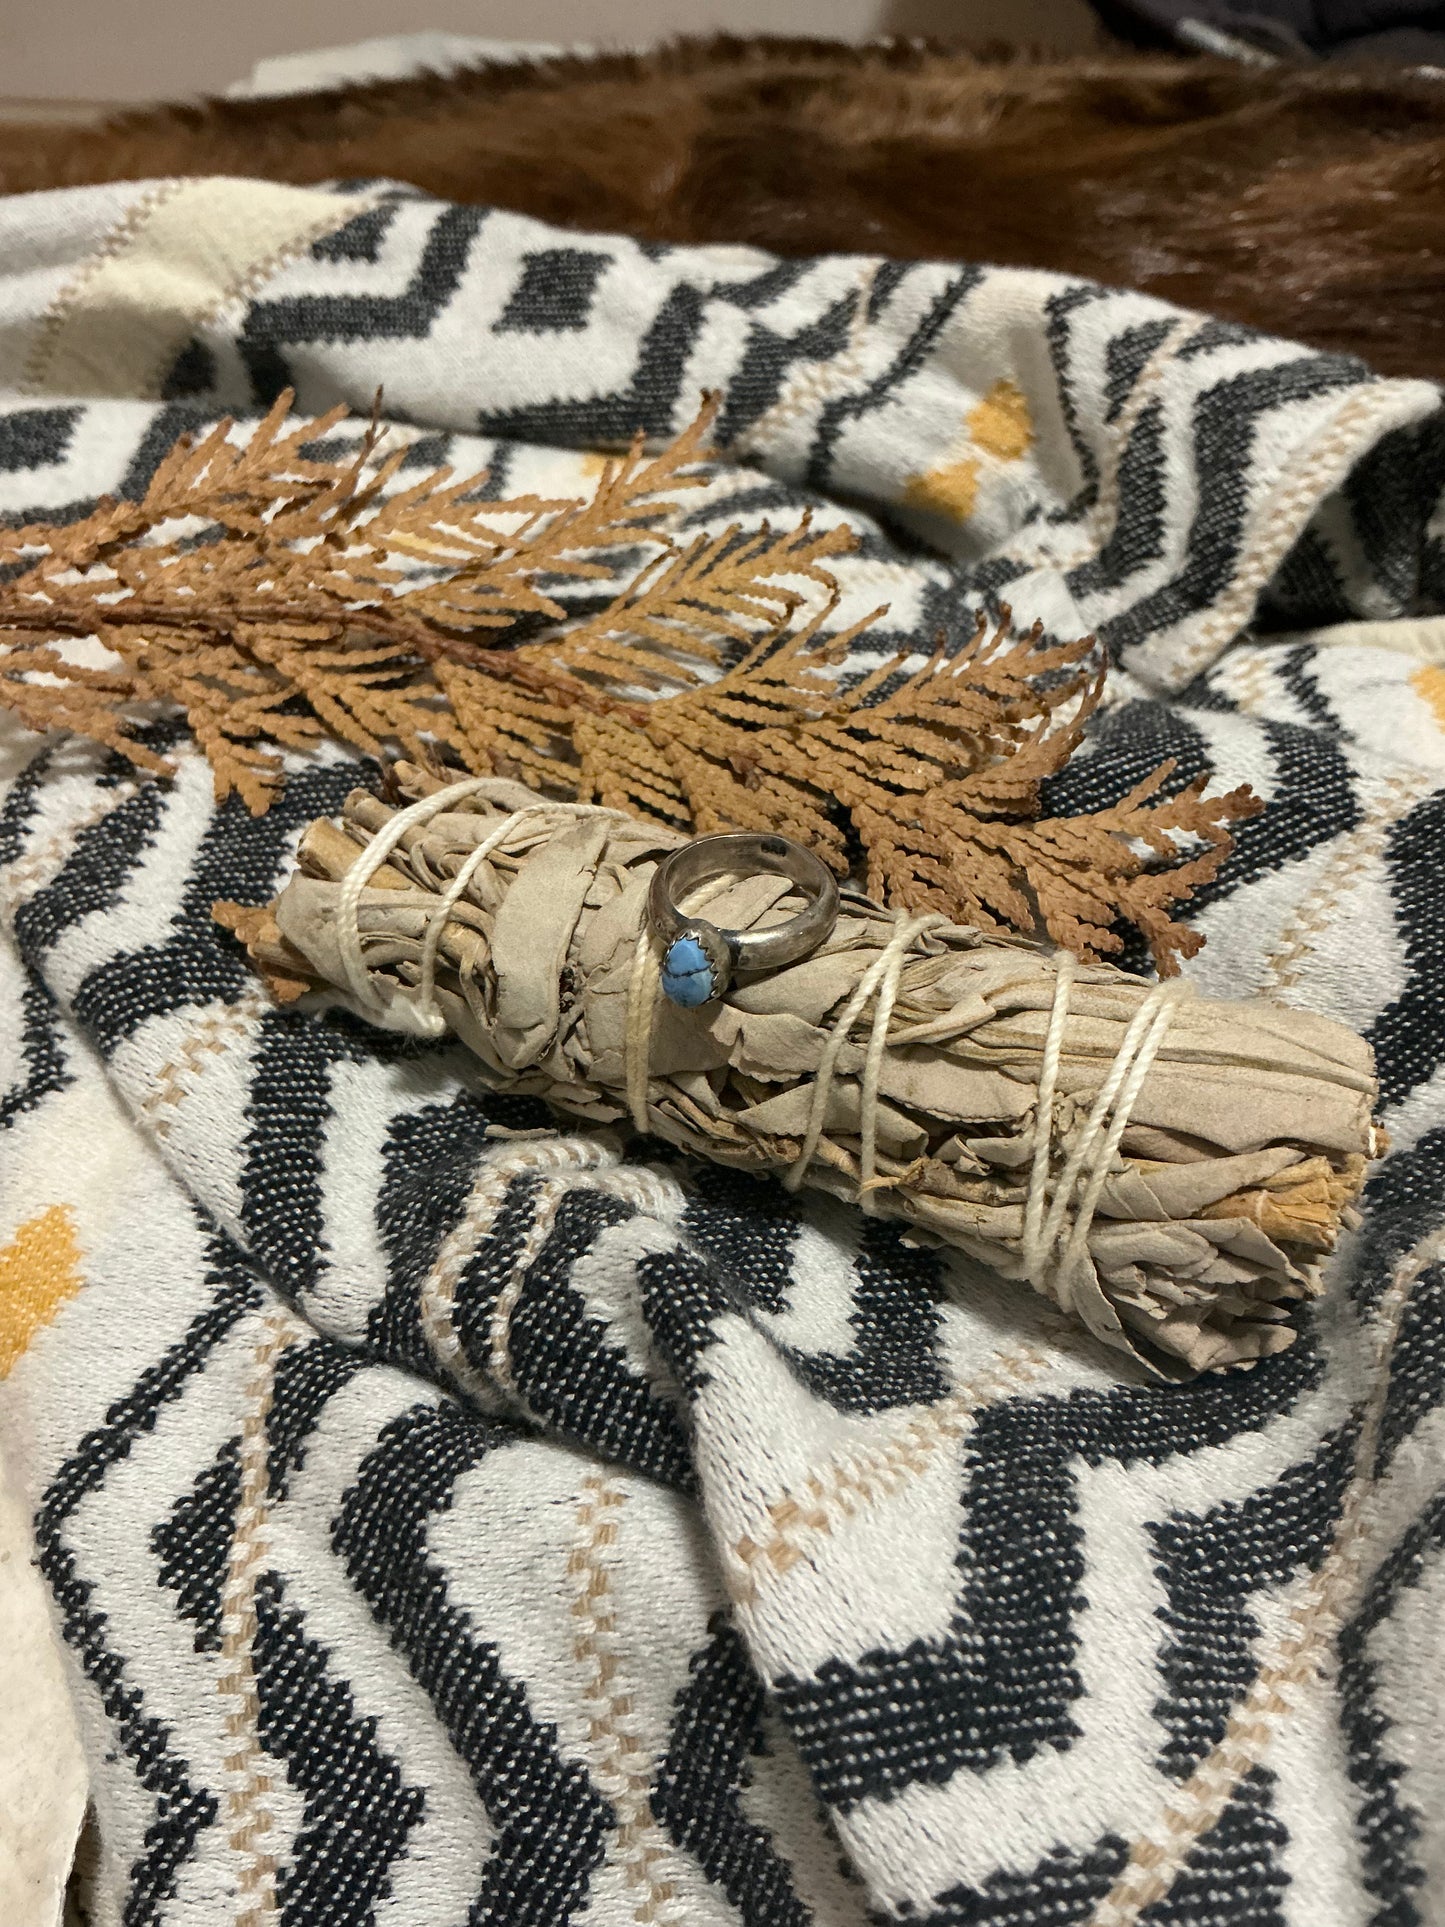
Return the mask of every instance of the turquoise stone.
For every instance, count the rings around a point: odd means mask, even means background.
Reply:
[[[661,981],[665,995],[676,1004],[690,1008],[705,1004],[715,993],[715,982],[712,968],[700,943],[691,936],[680,936],[670,944],[663,958]]]

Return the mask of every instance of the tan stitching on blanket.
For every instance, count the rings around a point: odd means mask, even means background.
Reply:
[[[589,1748],[591,1775],[616,1814],[618,1858],[633,1899],[633,1917],[640,1927],[664,1927],[677,1920],[675,1889],[664,1871],[671,1854],[651,1812],[652,1761],[639,1732],[632,1696],[622,1671],[608,1555],[615,1544],[626,1491],[616,1480],[594,1472],[583,1483],[577,1509],[579,1535],[566,1567],[572,1585],[573,1656],[584,1675],[583,1701],[590,1723]]]
[[[812,407],[847,389],[861,371],[863,352],[870,326],[868,308],[880,263],[874,261],[866,263],[858,285],[847,346],[829,361],[802,365],[787,383],[781,395],[730,447],[728,453],[735,458],[764,450],[777,433],[805,414]]]
[[[511,1324],[523,1293],[528,1272],[551,1235],[558,1210],[565,1197],[578,1190],[603,1191],[623,1198],[641,1212],[658,1214],[674,1202],[663,1181],[651,1173],[620,1167],[606,1167],[557,1177],[539,1186],[535,1194],[533,1220],[519,1249],[511,1274],[493,1307],[488,1330],[489,1358],[494,1379],[511,1395],[521,1402],[510,1360]]]
[[[280,268],[375,203],[350,199],[343,201],[257,259],[234,278],[219,285],[211,305],[189,317],[194,331],[212,326],[227,307],[250,299]],[[141,394],[160,398],[163,382],[175,358],[175,344],[167,342],[160,346],[150,374],[140,385]]]
[[[20,395],[30,396],[43,392],[46,374],[70,315],[101,268],[128,246],[156,208],[180,193],[188,183],[182,178],[163,181],[141,195],[56,296],[38,324],[37,333],[18,388]]]
[[[258,1735],[259,1706],[253,1659],[257,1620],[255,1605],[256,1582],[268,1549],[268,1457],[267,1424],[272,1402],[276,1363],[285,1349],[303,1335],[305,1328],[288,1314],[277,1312],[269,1317],[254,1352],[245,1391],[240,1448],[240,1495],[221,1604],[221,1672],[216,1686],[224,1707],[227,1838],[240,1862],[236,1927],[272,1927],[278,1917],[275,1886],[277,1858],[269,1843],[276,1824],[270,1803],[275,1788]]]
[[[798,1490],[768,1505],[768,1529],[760,1539],[744,1533],[731,1546],[735,1597],[745,1603],[757,1595],[761,1570],[769,1567],[780,1576],[804,1558],[812,1538],[828,1535],[867,1506],[891,1496],[927,1470],[938,1451],[961,1436],[977,1412],[1038,1377],[1053,1361],[1053,1355],[1031,1345],[1023,1345],[1003,1354],[979,1376],[913,1418],[906,1426],[878,1446],[852,1450],[813,1471]]]
[[[1237,709],[1243,714],[1259,714],[1271,698],[1273,687],[1272,667],[1268,659],[1260,652],[1241,655],[1236,651],[1224,660],[1231,670],[1225,681],[1225,665],[1221,664],[1220,681]]]
[[[665,1218],[675,1213],[684,1195],[682,1185],[675,1179],[643,1166],[619,1165],[600,1169],[586,1181],[587,1188],[607,1192],[631,1204],[641,1214]]]
[[[449,1375],[477,1401],[494,1409],[498,1403],[495,1389],[467,1358],[455,1325],[455,1294],[469,1262],[493,1228],[514,1180],[527,1174],[554,1173],[567,1168],[577,1175],[619,1156],[617,1148],[606,1139],[572,1138],[523,1142],[484,1156],[462,1215],[442,1245],[419,1292],[419,1317],[430,1350]]]
[[[77,837],[100,822],[137,791],[138,783],[128,783],[111,790],[78,817],[53,833],[42,846],[13,862],[0,871],[0,917],[11,922],[22,903],[53,880],[68,859]]]
[[[1171,681],[1202,667],[1244,628],[1265,585],[1275,573],[1330,481],[1337,480],[1344,458],[1356,452],[1360,433],[1379,415],[1398,409],[1398,395],[1371,388],[1356,393],[1343,405],[1327,431],[1293,469],[1289,482],[1275,492],[1257,527],[1245,531],[1238,548],[1243,561],[1226,593],[1217,603],[1192,638],[1177,641],[1169,648]],[[1140,646],[1147,653],[1159,646],[1157,642]]]
[[[211,308],[198,318],[198,326],[208,326],[230,303],[249,299],[287,262],[308,251],[313,245],[379,204],[373,197],[353,197],[339,201],[336,205],[254,262],[226,285]]]
[[[166,369],[187,339],[264,284],[282,264],[375,203],[374,197],[338,199],[278,184],[252,184],[216,177],[170,181],[137,207],[75,277],[43,324],[43,337],[30,363],[32,391],[157,395]]]
[[[511,1324],[530,1269],[552,1233],[558,1209],[569,1193],[578,1187],[580,1173],[571,1173],[542,1182],[534,1191],[532,1220],[520,1244],[510,1273],[493,1306],[488,1324],[488,1352],[493,1379],[513,1398],[521,1402],[510,1360]]]
[[[77,838],[135,797],[143,785],[138,777],[124,776],[107,789],[74,819],[55,830],[44,844],[0,869],[0,919],[10,921],[22,902],[52,881],[68,860]],[[200,752],[182,744],[170,752],[170,760],[175,767],[195,759]]]
[[[189,1094],[192,1081],[203,1071],[206,1057],[225,1054],[238,1039],[247,1035],[275,1008],[268,994],[257,986],[244,991],[236,1002],[221,1007],[196,1023],[178,1050],[157,1071],[154,1086],[142,1101],[138,1113],[159,1138],[167,1137],[175,1120],[162,1114],[166,1107],[178,1107]]]
[[[1429,790],[1429,779],[1422,773],[1412,778],[1395,775],[1388,779],[1383,792],[1372,801],[1356,828],[1341,838],[1315,885],[1301,897],[1267,961],[1259,988],[1264,994],[1293,988],[1298,984],[1305,959],[1314,954],[1318,940],[1336,925],[1338,899],[1383,852],[1389,831]]]
[[[1276,1724],[1313,1685],[1327,1649],[1352,1607],[1371,1530],[1364,1505],[1373,1484],[1380,1429],[1389,1389],[1389,1363],[1413,1286],[1426,1268],[1445,1255],[1445,1231],[1436,1231],[1421,1241],[1399,1265],[1377,1309],[1371,1389],[1356,1444],[1352,1474],[1330,1550],[1271,1647],[1263,1654],[1254,1683],[1232,1713],[1223,1738],[1171,1795],[1148,1830],[1134,1841],[1122,1874],[1089,1919],[1088,1927],[1133,1927],[1143,1913],[1168,1893],[1195,1846],[1214,1826],[1243,1778],[1265,1758]]]

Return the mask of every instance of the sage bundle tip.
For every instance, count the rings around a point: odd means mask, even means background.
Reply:
[[[1251,1361],[1291,1343],[1291,1307],[1320,1293],[1320,1265],[1336,1244],[1376,1147],[1370,1048],[1343,1026],[1303,1011],[1256,1002],[1208,1002],[1175,980],[1158,984],[929,916],[902,921],[867,898],[845,892],[835,927],[811,956],[765,975],[740,976],[721,1000],[690,1010],[662,998],[646,903],[655,866],[685,839],[616,811],[549,800],[500,777],[450,785],[405,763],[396,772],[408,809],[356,789],[339,819],[314,822],[301,842],[297,872],[265,910],[216,906],[281,997],[329,985],[370,1021],[421,1034],[449,1029],[472,1050],[490,1083],[599,1123],[628,1119],[689,1154],[829,1192],[908,1226],[1049,1297],[1107,1343],[1174,1377]],[[706,915],[738,931],[762,931],[798,914],[797,886],[781,875],[725,878]]]

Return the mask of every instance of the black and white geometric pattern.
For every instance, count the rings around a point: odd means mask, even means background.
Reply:
[[[558,491],[586,474],[581,450],[679,427],[714,387],[730,455],[686,510],[693,527],[784,518],[806,504],[860,529],[839,621],[891,604],[855,667],[910,640],[971,634],[974,609],[1004,599],[1061,635],[1096,629],[1116,658],[1115,696],[1049,801],[1082,809],[1117,797],[1165,754],[1267,801],[1192,912],[1210,941],[1190,970],[1209,995],[1267,994],[1345,1019],[1375,1043],[1391,1146],[1326,1294],[1279,1357],[1182,1387],[1148,1384],[1023,1295],[859,1216],[486,1094],[462,1048],[380,1035],[344,1013],[271,1009],[209,906],[271,893],[306,820],[337,807],[359,768],[337,752],[302,767],[267,818],[212,804],[209,770],[183,739],[166,789],[79,745],[4,735],[0,898],[0,1244],[52,1209],[71,1226],[80,1272],[0,1389],[0,1446],[28,1501],[94,1776],[94,1919],[134,1927],[622,1927],[863,1927],[1408,1927],[1445,1919],[1445,658],[1444,440],[1437,392],[1110,291],[1021,272],[636,246],[381,188],[286,204],[297,234],[202,301],[153,273],[191,189],[175,184],[1,202],[0,487],[6,517],[79,514],[105,489],[137,490],[180,427],[262,408],[289,383],[306,409],[384,399],[421,462],[491,469],[492,488]],[[129,397],[47,386],[97,312],[155,373]]]

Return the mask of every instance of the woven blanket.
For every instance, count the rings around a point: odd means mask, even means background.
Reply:
[[[179,772],[165,788],[87,746],[5,733],[0,846],[0,1449],[26,1506],[92,1775],[86,1904],[106,1927],[796,1927],[908,1921],[911,1927],[1400,1927],[1445,1919],[1445,929],[1438,869],[1445,825],[1445,434],[1438,392],[1124,294],[1021,271],[638,246],[360,183],[324,193],[218,180],[114,187],[0,202],[0,513],[75,517],[103,490],[138,491],[178,431],[298,390],[302,407],[384,405],[421,466],[489,467],[495,490],[579,490],[602,443],[677,430],[716,388],[725,459],[686,508],[692,530],[814,511],[860,530],[837,621],[890,604],[855,668],[907,643],[971,636],[975,609],[1001,600],[1065,638],[1093,629],[1116,661],[1113,699],[1048,797],[1051,811],[1113,802],[1162,757],[1253,785],[1268,805],[1191,911],[1209,941],[1189,972],[1208,994],[1266,994],[1346,1020],[1374,1041],[1392,1148],[1294,1346],[1252,1369],[1167,1387],[1060,1327],[1044,1301],[903,1243],[887,1223],[559,1122],[535,1103],[487,1095],[459,1046],[379,1034],[341,1011],[274,1010],[209,912],[215,897],[263,901],[284,877],[300,826],[370,773],[339,751],[302,765],[267,817],[213,806],[208,767],[162,716]]]

